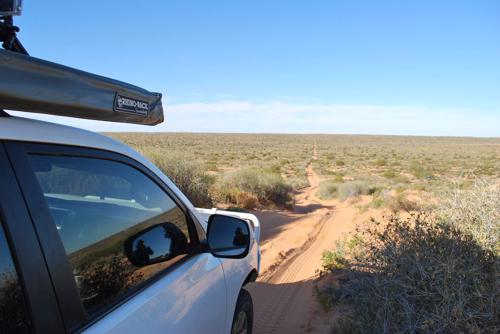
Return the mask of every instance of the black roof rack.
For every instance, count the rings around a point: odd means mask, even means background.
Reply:
[[[0,72],[2,76],[0,83],[0,108],[14,110],[105,121],[150,125],[160,124],[164,119],[160,93],[153,93],[133,85],[111,79],[14,52],[0,49]]]

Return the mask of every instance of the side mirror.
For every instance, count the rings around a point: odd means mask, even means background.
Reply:
[[[173,223],[164,223],[152,226],[134,235],[126,240],[125,245],[125,253],[127,257],[134,266],[140,267],[162,262],[167,261],[186,252],[188,245],[187,239],[183,232]]]
[[[222,215],[214,214],[209,217],[207,232],[207,242],[210,250],[214,256],[222,258],[243,258],[248,254],[250,246],[250,230],[247,222],[239,218]]]

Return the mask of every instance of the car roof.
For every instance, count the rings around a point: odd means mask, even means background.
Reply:
[[[138,153],[126,145],[116,140],[101,134],[74,127],[53,123],[28,118],[13,116],[2,116],[0,119],[0,140],[6,140],[23,141],[39,143],[47,143],[67,145],[101,149],[120,153],[131,157],[135,159],[142,158]]]
[[[192,204],[170,179],[152,163],[140,154],[128,146],[119,141],[104,135],[90,131],[74,127],[21,117],[0,114],[0,140],[20,141],[38,143],[44,143],[75,146],[105,150],[121,154],[133,159],[145,166],[161,178],[191,210],[195,210]]]

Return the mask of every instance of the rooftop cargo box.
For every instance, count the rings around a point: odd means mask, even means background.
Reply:
[[[106,121],[148,125],[155,125],[161,123],[164,119],[160,93],[153,93],[138,87],[122,82],[17,53],[0,49],[0,108],[13,110]]]

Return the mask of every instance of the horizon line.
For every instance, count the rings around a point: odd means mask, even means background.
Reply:
[[[218,132],[220,131],[209,132],[199,131],[201,132],[191,131],[168,131],[162,130],[164,131],[98,131],[98,133],[105,134],[210,134],[217,135],[215,134],[237,135],[241,134],[250,135],[289,135],[312,136],[316,135],[321,136],[364,136],[387,137],[415,137],[430,138],[434,137],[441,138],[460,138],[495,139],[500,139],[500,136],[483,136],[449,135],[430,135],[408,134],[392,134],[370,133],[307,133],[285,132]]]

